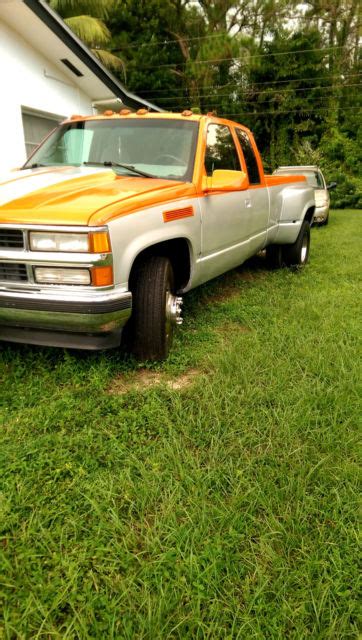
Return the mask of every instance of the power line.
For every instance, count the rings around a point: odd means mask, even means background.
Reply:
[[[126,49],[138,49],[143,47],[156,46],[161,46],[178,43],[182,40],[187,42],[229,37],[235,38],[240,32],[233,37],[229,32],[225,32],[217,34],[211,34],[204,36],[182,36],[178,39],[161,40],[154,42],[150,41],[138,44],[129,44],[121,45],[121,48],[113,49],[110,51],[114,53]],[[287,16],[282,13],[273,13],[273,18],[277,18],[279,17],[285,20],[307,20],[311,21],[314,19],[324,21],[328,19],[327,17],[317,16],[313,17],[304,15],[299,15]],[[252,27],[255,25],[255,21],[242,24],[242,28],[247,27]],[[358,16],[356,16],[357,20]]]
[[[341,78],[341,74],[332,74],[327,76],[320,76],[312,78],[294,78],[283,80],[277,80],[258,82],[250,82],[251,86],[261,86],[268,85],[285,84],[293,82],[313,82],[321,80],[329,81],[333,78]],[[202,89],[209,89],[216,88],[217,90],[227,88],[237,87],[241,87],[243,83],[239,82],[240,83],[229,83],[222,85],[205,85]],[[152,89],[148,90],[141,90],[138,92],[144,96],[145,94],[156,93],[169,93],[170,89]],[[362,76],[362,73],[349,74],[351,75],[346,76],[346,79]]]
[[[261,115],[267,113],[282,114],[293,113],[297,113],[302,114],[306,112],[314,113],[320,110],[324,111],[325,110],[329,111],[331,107],[320,107],[317,102],[317,107],[309,106],[309,108],[301,107],[295,110],[285,110],[285,104],[280,106],[284,106],[284,110],[275,108],[274,111],[268,111],[264,112],[258,111],[258,108],[264,108],[269,105],[259,105],[255,104],[255,110],[246,112],[242,111],[238,112],[238,114],[232,114],[237,115],[248,113],[255,115]],[[172,108],[168,111],[177,113],[181,112],[186,108],[185,105],[177,105]],[[225,106],[221,104],[213,104],[210,108],[216,112]],[[343,110],[348,109],[354,109],[362,114],[362,107],[343,107]],[[245,103],[241,105],[242,109],[246,104],[250,107],[253,103]]]
[[[219,58],[200,60],[194,60],[182,62],[144,66],[144,67],[138,65],[138,68],[145,70],[155,68],[168,68],[178,66],[184,66],[191,62],[196,65],[209,63],[212,64],[228,61],[245,60],[246,57],[248,63],[251,59],[269,57],[278,57],[288,55],[315,52],[327,52],[346,48],[342,45],[338,46],[321,48],[314,48],[298,50],[280,52],[257,54],[250,56],[241,56]]]
[[[333,96],[319,96],[308,98],[308,105],[312,104],[329,103]],[[244,101],[240,101],[240,106],[242,107],[245,105],[253,105],[257,108],[262,108],[268,104],[274,104],[270,101],[259,103],[254,100],[246,100]],[[176,102],[168,108],[168,110],[177,111],[181,111],[187,108],[190,108],[190,101],[180,103]],[[224,107],[225,105],[222,101],[218,102],[210,102],[210,110],[215,109],[219,107]],[[362,111],[362,105],[360,105],[353,107]],[[284,100],[279,106],[284,106],[285,102]]]
[[[238,117],[246,115],[256,116],[258,117],[262,115],[275,115],[295,113],[302,115],[306,113],[313,113],[311,114],[317,113],[321,111],[328,111],[331,109],[328,107],[321,107],[317,109],[298,110],[278,111],[255,112],[257,111],[251,112],[241,112],[234,114],[224,114],[216,117],[225,118],[234,117]],[[347,110],[350,111],[362,112],[362,109],[357,108],[353,107],[343,107],[343,111]]]
[[[354,87],[359,87],[362,85],[359,83],[355,83],[353,84],[344,84],[325,86],[321,85],[312,87],[308,87],[289,89],[283,89],[281,90],[275,89],[268,91],[268,95],[273,94],[283,95],[287,93],[305,92],[306,91],[319,90],[323,89],[324,90],[329,91],[333,90],[337,88]],[[188,96],[185,96],[183,92],[183,94],[175,94],[171,97],[162,97],[158,96],[150,97],[149,100],[155,100],[170,101],[174,100],[178,98],[188,100]],[[233,91],[226,93],[219,93],[215,87],[216,93],[203,94],[199,94],[197,97],[201,99],[211,97],[222,97],[231,96]],[[259,95],[265,93],[266,90],[261,90],[257,91],[252,91],[253,95]],[[242,90],[242,87],[238,87]]]

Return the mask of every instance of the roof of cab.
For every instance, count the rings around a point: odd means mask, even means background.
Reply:
[[[191,121],[199,122],[203,120],[212,120],[220,124],[229,125],[241,127],[242,129],[251,133],[249,129],[244,125],[218,116],[213,113],[201,114],[195,114],[188,110],[176,113],[177,112],[150,112],[145,109],[141,109],[135,112],[127,109],[123,109],[119,112],[115,112],[107,111],[102,114],[85,116],[79,115],[74,115],[65,120],[62,124],[80,121],[117,119],[121,120],[126,119],[133,119],[138,120],[145,119],[161,119]]]

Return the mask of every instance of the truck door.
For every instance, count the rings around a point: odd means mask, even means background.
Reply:
[[[202,253],[201,260],[204,279],[209,279],[239,264],[248,257],[249,218],[250,218],[248,201],[249,195],[249,190],[241,190],[224,193],[210,193],[200,199],[202,218]],[[205,168],[205,175],[212,177],[214,171],[219,169],[238,171],[242,170],[236,146],[231,131],[228,126],[216,124],[208,124],[207,139],[204,164]]]
[[[269,193],[263,180],[261,171],[258,165],[257,157],[250,138],[247,132],[241,129],[236,127],[235,130],[243,155],[245,163],[245,167],[249,178],[249,189],[248,193],[250,214],[249,225],[249,243],[251,254],[257,253],[265,244],[269,222]]]

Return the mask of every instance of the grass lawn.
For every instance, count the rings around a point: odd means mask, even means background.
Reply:
[[[359,382],[358,345],[360,326],[359,291],[361,214],[355,211],[332,212],[329,227],[312,229],[311,260],[304,272],[267,271],[258,259],[188,294],[185,301],[185,321],[168,362],[144,368],[115,352],[92,354],[3,344],[0,354],[0,453],[1,461],[0,604],[3,616],[0,638],[149,639],[345,639],[358,637],[357,602],[357,548]]]

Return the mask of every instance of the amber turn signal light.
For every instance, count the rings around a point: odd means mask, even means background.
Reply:
[[[111,249],[109,235],[107,231],[102,231],[100,232],[94,232],[89,234],[89,249],[91,253],[110,253]]]
[[[113,270],[112,266],[105,266],[101,267],[95,267],[91,270],[92,276],[92,286],[107,286],[113,284]]]

